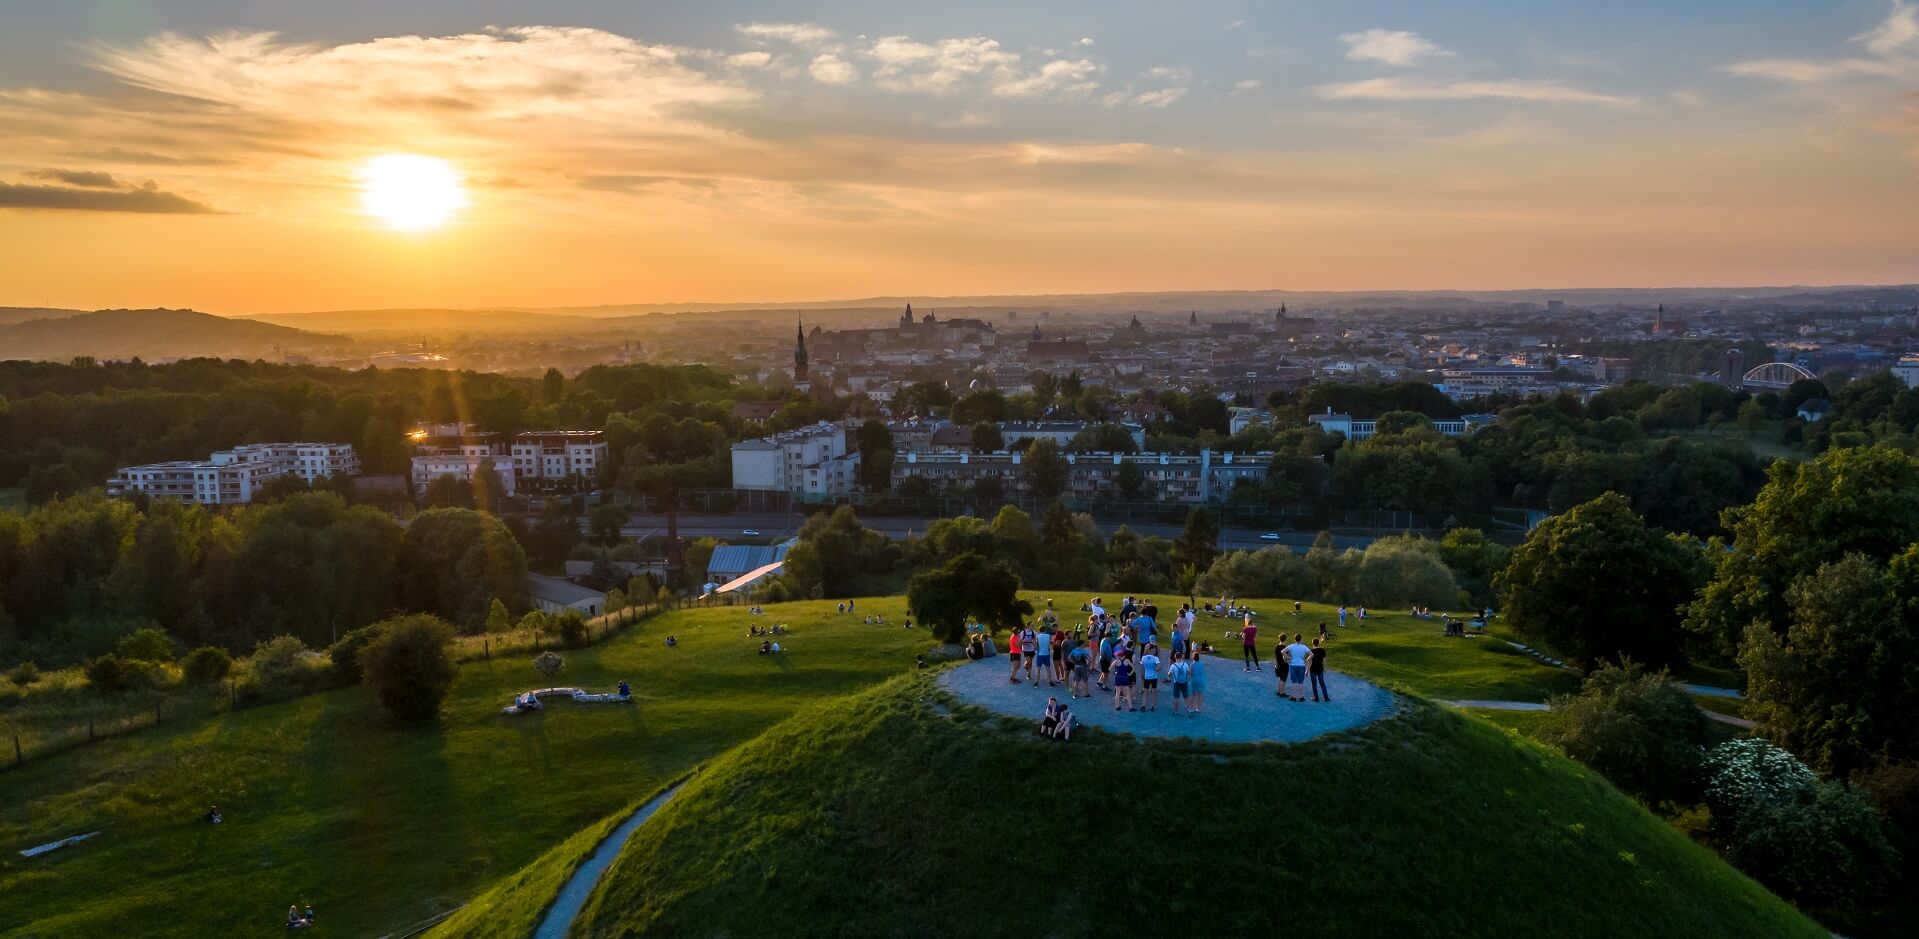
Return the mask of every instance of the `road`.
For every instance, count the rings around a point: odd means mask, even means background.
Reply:
[[[795,534],[806,517],[799,515],[748,514],[713,516],[684,514],[679,517],[678,533],[685,539],[711,537],[726,540],[738,540],[746,530],[756,531],[762,537],[780,539]],[[1286,545],[1302,553],[1314,542],[1316,532],[1276,531],[1277,539],[1264,539],[1260,530],[1223,527],[1218,543],[1222,550],[1237,550]],[[923,533],[934,518],[880,517],[861,517],[861,525],[900,540],[910,533]],[[1098,521],[1101,530],[1109,536],[1123,525],[1136,533],[1174,539],[1180,535],[1183,525],[1147,522]],[[624,536],[635,539],[665,534],[665,517],[654,515],[637,515],[621,530]],[[1374,539],[1364,536],[1335,536],[1335,545],[1340,548],[1367,546]]]

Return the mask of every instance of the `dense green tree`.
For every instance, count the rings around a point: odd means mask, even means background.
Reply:
[[[541,390],[541,399],[544,404],[556,405],[565,399],[565,376],[556,368],[548,368],[542,377]]]
[[[595,507],[589,514],[589,523],[596,543],[609,547],[623,541],[622,528],[631,521],[631,511],[626,506],[607,503]]]
[[[544,503],[538,519],[528,532],[524,547],[531,562],[548,567],[558,566],[582,539],[579,522],[570,499],[550,498]]]
[[[1679,608],[1691,597],[1701,574],[1697,551],[1650,529],[1619,494],[1610,493],[1539,524],[1493,581],[1504,607],[1504,617],[1521,635],[1548,643],[1589,670],[1604,661],[1628,658],[1661,666],[1679,659]]]
[[[1831,451],[1808,463],[1776,462],[1766,471],[1767,481],[1751,505],[1726,511],[1724,521],[1733,534],[1732,549],[1715,554],[1713,574],[1687,612],[1686,625],[1713,644],[1723,657],[1734,656],[1748,625],[1757,621],[1782,634],[1790,622],[1787,589],[1795,579],[1854,552],[1879,561],[1889,560],[1919,539],[1919,458],[1885,447],[1871,449]]]
[[[1587,677],[1577,694],[1555,696],[1538,736],[1605,777],[1622,790],[1654,803],[1690,804],[1701,790],[1701,749],[1709,740],[1707,720],[1688,695],[1664,671],[1650,672],[1630,661],[1620,668],[1606,663]]]
[[[969,393],[953,404],[951,412],[951,420],[958,425],[974,425],[980,422],[994,422],[1007,419],[1007,402],[1005,396],[998,391],[987,389]]]
[[[372,688],[388,713],[400,721],[418,722],[435,718],[458,673],[452,655],[453,629],[447,622],[431,615],[412,614],[385,621],[378,628],[375,638],[358,651],[357,658],[364,682]]]
[[[871,492],[883,492],[891,487],[891,473],[894,460],[895,446],[891,433],[885,424],[878,420],[868,419],[862,423],[857,432],[857,446],[860,456],[859,479],[862,487]]]
[[[405,530],[404,547],[406,578],[402,588],[409,608],[441,615],[469,632],[482,629],[493,597],[517,595],[527,565],[524,552],[498,518],[467,509],[433,509],[417,515]]]
[[[893,576],[904,567],[904,549],[884,534],[861,526],[852,507],[843,505],[830,514],[813,514],[797,533],[798,542],[789,553],[781,577],[789,596],[837,598],[887,592],[896,588]]]
[[[943,643],[960,643],[964,641],[969,617],[995,629],[1017,629],[1033,611],[1031,604],[1019,598],[1020,580],[1008,564],[970,553],[952,558],[937,568],[922,571],[913,577],[907,589],[908,605],[913,614]]]
[[[1919,544],[1913,544],[1884,566],[1861,554],[1850,554],[1796,577],[1786,591],[1790,619],[1783,635],[1762,621],[1750,624],[1738,662],[1747,674],[1747,713],[1760,723],[1760,731],[1822,771],[1844,777],[1883,762],[1919,759],[1919,677],[1912,663],[1919,660]]]
[[[1129,501],[1137,501],[1146,496],[1146,480],[1143,472],[1134,461],[1123,461],[1114,472],[1115,487],[1122,499]]]
[[[970,429],[971,446],[974,453],[991,453],[1007,449],[1006,442],[997,424],[990,421],[981,421],[972,425]]]
[[[1488,539],[1481,530],[1469,528],[1458,528],[1447,532],[1439,543],[1440,557],[1453,572],[1460,588],[1466,591],[1476,606],[1491,606],[1495,600],[1492,588],[1493,578],[1507,563],[1512,549]]]
[[[1212,511],[1202,507],[1194,507],[1188,512],[1184,527],[1172,548],[1173,562],[1176,567],[1191,567],[1197,571],[1205,571],[1219,553],[1217,545],[1220,529],[1219,517]]]
[[[1069,480],[1070,467],[1056,443],[1047,439],[1036,439],[1030,445],[1023,456],[1022,477],[1028,490],[1041,500],[1050,501],[1057,499],[1065,490]]]
[[[1107,422],[1100,422],[1088,426],[1077,433],[1066,448],[1069,452],[1087,453],[1094,452],[1117,453],[1135,453],[1138,449],[1131,432],[1123,425]]]

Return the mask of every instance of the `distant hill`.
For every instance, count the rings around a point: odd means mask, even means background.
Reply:
[[[0,326],[8,325],[35,320],[64,318],[87,312],[83,310],[29,307],[0,307]]]
[[[266,323],[222,317],[189,310],[107,310],[73,314],[57,318],[40,318],[0,325],[0,358],[66,361],[77,356],[92,356],[99,359],[125,359],[137,356],[149,360],[191,357],[252,358],[272,355],[277,347],[300,349],[347,342],[346,337],[317,333]]]
[[[379,336],[536,335],[616,329],[601,318],[515,310],[406,309],[402,308],[265,314],[241,317],[250,321],[307,330],[362,336]]]

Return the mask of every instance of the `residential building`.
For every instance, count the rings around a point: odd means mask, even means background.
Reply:
[[[1262,482],[1267,473],[1272,454],[1234,454],[1202,450],[1199,454],[1119,453],[1065,454],[1069,469],[1066,496],[1084,501],[1102,494],[1117,494],[1120,466],[1131,463],[1141,471],[1143,499],[1192,504],[1223,501],[1240,479]],[[895,488],[907,478],[923,478],[936,488],[970,488],[985,480],[996,480],[1008,493],[1025,489],[1022,452],[977,453],[932,451],[913,451],[896,454],[891,481]]]
[[[1907,354],[1901,356],[1897,363],[1891,367],[1892,374],[1908,388],[1919,388],[1919,354]]]
[[[859,458],[858,450],[848,451],[846,428],[822,421],[817,424],[734,444],[732,448],[733,487],[737,489],[786,492],[814,498],[832,498],[850,493],[856,487]]]
[[[450,476],[469,483],[484,465],[490,465],[507,495],[552,489],[568,478],[596,479],[606,459],[607,445],[602,431],[529,431],[507,438],[495,433],[478,431],[463,423],[423,426],[409,434],[415,445],[410,476],[415,493],[422,495],[435,478]]]
[[[504,495],[517,496],[516,475],[513,463],[509,458],[496,458],[489,452],[473,452],[473,448],[468,448],[417,455],[412,458],[412,482],[416,494],[424,494],[433,481],[441,477],[450,476],[462,483],[469,484],[483,472],[491,471],[499,479]]]
[[[513,438],[510,445],[511,462],[519,489],[549,488],[570,477],[596,480],[606,458],[607,444],[603,431],[537,431],[520,433]]]
[[[529,572],[523,575],[520,586],[522,593],[533,608],[550,615],[560,615],[573,610],[587,617],[598,616],[605,609],[605,594],[563,579]]]
[[[1008,421],[997,424],[1006,446],[1023,448],[1027,442],[1038,439],[1050,440],[1063,449],[1081,432],[1094,425],[1084,421]],[[1124,422],[1118,425],[1126,430],[1136,448],[1143,448],[1145,441],[1144,426],[1137,423]]]
[[[1438,387],[1441,392],[1456,400],[1464,400],[1498,394],[1520,396],[1546,391],[1553,374],[1551,370],[1540,368],[1506,367],[1450,368],[1441,370],[1443,381]]]
[[[206,461],[175,461],[120,468],[106,484],[109,495],[122,496],[137,492],[154,497],[169,498],[201,505],[237,505],[250,503],[259,489],[269,480],[290,474],[309,484],[337,475],[358,476],[361,464],[351,444],[293,442],[249,444],[213,453]]]
[[[1349,441],[1356,442],[1368,439],[1376,434],[1376,420],[1356,420],[1349,414],[1333,412],[1330,407],[1324,414],[1308,415],[1307,422],[1318,426],[1324,431],[1342,433]],[[1464,436],[1493,423],[1497,420],[1496,414],[1467,414],[1456,420],[1433,420],[1432,424],[1435,430],[1445,436],[1456,437]]]

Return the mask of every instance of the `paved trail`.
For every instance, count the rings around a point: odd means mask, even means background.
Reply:
[[[1441,702],[1455,707],[1515,711],[1545,711],[1550,709],[1548,704],[1540,702],[1501,700],[1452,700]],[[1744,729],[1753,729],[1757,726],[1754,721],[1701,708],[1701,712],[1710,719]]]
[[[1187,737],[1236,742],[1296,742],[1362,725],[1393,713],[1395,706],[1394,695],[1368,682],[1330,670],[1325,674],[1331,702],[1289,702],[1275,695],[1276,680],[1269,660],[1260,673],[1246,673],[1237,659],[1206,657],[1207,686],[1204,713],[1193,717],[1173,711],[1170,683],[1161,680],[1157,711],[1115,712],[1112,692],[1093,687],[1093,699],[1070,699],[1064,683],[1056,687],[1008,682],[1009,660],[1003,655],[951,668],[939,676],[942,685],[966,701],[1003,714],[1032,719],[1036,727],[1049,696],[1057,696],[1081,722],[1111,731],[1163,737]]]
[[[535,939],[564,939],[602,877],[623,846],[645,822],[680,789],[678,785],[653,798],[638,809],[601,842],[565,883],[542,919],[534,935]]]

